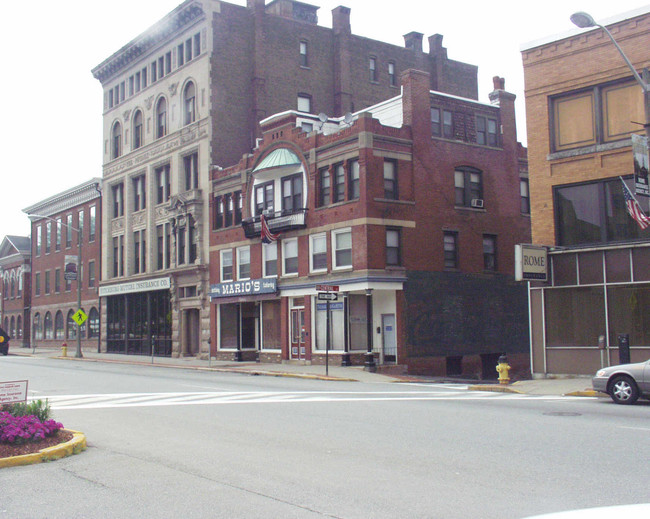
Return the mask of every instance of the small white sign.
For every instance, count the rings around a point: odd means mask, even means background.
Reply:
[[[515,279],[518,281],[547,281],[547,247],[519,244],[515,246]]]
[[[28,380],[22,380],[20,381],[16,381],[0,382],[0,404],[4,404],[20,402],[25,402],[27,399]]]

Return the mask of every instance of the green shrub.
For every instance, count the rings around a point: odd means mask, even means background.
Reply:
[[[51,418],[51,411],[49,403],[47,399],[44,401],[39,399],[28,403],[17,403],[4,405],[1,410],[9,413],[16,417],[34,415],[42,422],[43,422]]]

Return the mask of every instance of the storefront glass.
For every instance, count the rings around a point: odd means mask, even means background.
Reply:
[[[650,311],[650,284],[641,286],[625,286],[609,287],[608,292],[608,308],[610,339],[609,345],[613,346],[618,345],[618,334],[629,334],[630,346],[650,346]]]
[[[577,346],[596,346],[600,335],[605,334],[604,288],[600,287],[582,287],[578,288],[555,289],[545,291],[546,333],[546,342],[548,347]]]

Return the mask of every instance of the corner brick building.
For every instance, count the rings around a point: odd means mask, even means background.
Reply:
[[[599,28],[590,28],[527,44],[522,51],[525,78],[530,177],[532,232],[533,243],[548,248],[548,282],[530,285],[532,365],[533,374],[592,374],[602,366],[619,363],[618,336],[629,335],[632,360],[646,360],[650,351],[650,229],[643,230],[627,212],[622,181],[636,192],[631,134],[644,135],[643,123],[647,121],[642,90],[609,37]],[[650,65],[650,13],[644,8],[603,21],[638,72]],[[648,198],[637,191],[636,197],[642,209],[649,214]]]
[[[0,278],[2,282],[2,295],[0,299],[0,322],[3,329],[11,338],[10,347],[28,347],[30,343],[31,268],[31,246],[29,237],[7,235],[0,244]]]
[[[493,377],[498,356],[505,351],[518,372],[526,372],[529,364],[525,287],[514,282],[513,245],[530,240],[526,152],[516,140],[514,96],[505,91],[502,78],[496,78],[490,104],[431,90],[431,73],[410,69],[401,74],[402,94],[345,117],[324,118],[290,109],[261,121],[262,140],[235,166],[213,171],[210,247],[211,353],[221,360],[261,359],[267,362],[301,362],[378,365],[418,374]],[[318,295],[330,286],[338,297],[328,305]],[[277,240],[263,243],[262,219]]]
[[[332,29],[318,26],[317,6],[290,0],[248,0],[245,7],[216,0],[188,0],[92,70],[103,86],[104,156],[103,164],[102,271],[100,286],[102,351],[142,354],[203,356],[209,351],[210,307],[209,253],[211,186],[211,171],[231,165],[255,149],[260,133],[259,122],[271,115],[291,110],[339,118],[400,94],[399,75],[409,68],[427,72],[429,89],[476,101],[477,97],[476,67],[449,59],[440,34],[428,37],[429,51],[424,53],[422,33],[407,33],[404,48],[351,34],[351,9],[341,6],[332,11]],[[232,198],[227,201],[233,212],[241,211],[242,198]],[[454,132],[470,132],[458,125]]]

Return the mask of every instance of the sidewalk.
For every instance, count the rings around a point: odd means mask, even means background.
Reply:
[[[277,376],[339,381],[356,381],[368,383],[418,382],[424,384],[449,383],[468,384],[468,390],[508,392],[535,395],[586,396],[605,396],[592,390],[590,377],[560,377],[518,381],[507,386],[491,383],[435,377],[404,376],[373,373],[364,370],[362,366],[343,367],[335,364],[336,356],[326,371],[326,366],[288,363],[269,363],[204,360],[193,357],[154,357],[152,362],[152,357],[118,354],[112,354],[83,351],[83,358],[79,359],[75,358],[75,347],[68,347],[68,357],[61,357],[61,348],[38,348],[34,351],[30,348],[10,348],[9,355],[55,358],[65,361],[100,362],[145,365],[181,369],[209,370],[219,372],[232,372],[253,375]]]

